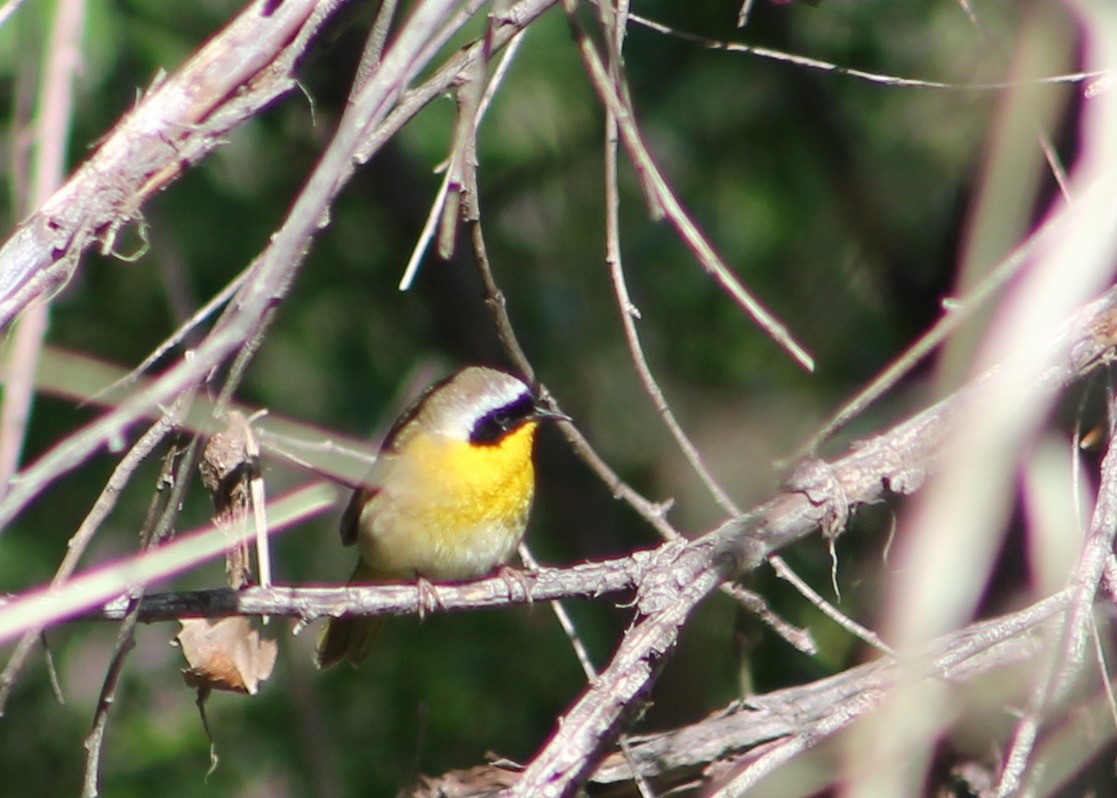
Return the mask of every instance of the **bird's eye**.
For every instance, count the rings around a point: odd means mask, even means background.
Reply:
[[[481,445],[490,445],[498,443],[502,437],[507,433],[500,421],[494,416],[490,415],[484,417],[477,422],[471,432],[470,439],[470,443]]]
[[[507,435],[517,429],[530,419],[535,409],[534,403],[530,396],[523,396],[513,402],[490,411],[477,420],[470,433],[470,442],[476,445],[493,445],[498,443]]]

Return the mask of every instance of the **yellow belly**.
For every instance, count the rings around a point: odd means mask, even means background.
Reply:
[[[534,491],[534,471],[531,454],[536,424],[528,423],[496,445],[479,446],[427,436],[408,442],[406,450],[394,456],[380,483],[378,492],[360,514],[359,544],[364,564],[379,579],[410,579],[420,576],[441,582],[481,577],[509,559],[524,535]]]

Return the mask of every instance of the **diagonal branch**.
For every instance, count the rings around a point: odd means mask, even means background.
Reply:
[[[813,682],[750,697],[689,725],[661,732],[630,736],[626,752],[617,751],[606,757],[588,780],[599,789],[608,787],[611,794],[633,779],[633,768],[662,795],[681,787],[694,788],[699,779],[727,794],[739,794],[790,754],[809,750],[825,739],[824,729],[836,731],[875,707],[872,699],[894,680],[902,666],[892,657],[886,657]],[[1005,668],[1032,660],[1042,647],[1044,631],[1069,608],[1073,593],[1066,589],[1031,606],[1001,618],[978,622],[932,641],[920,655],[925,664],[921,678],[959,688],[985,677],[1001,678]],[[450,793],[439,791],[453,782],[464,786],[452,793],[460,798],[479,798],[496,794],[490,784],[515,781],[516,774],[496,763],[422,780],[411,794],[425,797]]]
[[[814,371],[814,359],[795,339],[783,323],[756,298],[747,289],[718,254],[711,243],[690,217],[648,150],[629,106],[619,95],[600,56],[576,17],[576,4],[571,0],[563,0],[568,19],[592,83],[605,107],[615,115],[621,139],[641,180],[648,198],[658,215],[666,216],[704,269],[753,319],[770,337],[807,371]]]
[[[32,299],[54,292],[72,276],[83,251],[99,239],[105,252],[111,251],[116,232],[128,222],[138,220],[141,204],[223,143],[223,136],[295,86],[293,68],[318,29],[346,0],[288,0],[280,4],[257,0],[209,43],[171,79],[156,84],[88,161],[49,199],[16,229],[0,249],[0,329],[4,329]]]
[[[363,132],[381,122],[401,90],[421,67],[417,57],[440,32],[437,25],[456,4],[453,0],[426,0],[418,5],[398,34],[375,76],[363,87],[354,104],[347,108],[335,135],[287,217],[257,261],[237,303],[214,332],[189,357],[156,380],[144,395],[134,396],[52,448],[24,472],[0,505],[0,528],[7,524],[51,481],[81,463],[155,406],[167,402],[215,368],[244,342],[292,282],[332,202],[352,172],[355,155],[363,140]]]
[[[595,768],[607,747],[613,744],[656,677],[659,663],[676,642],[678,630],[695,606],[725,578],[758,565],[765,556],[818,528],[833,535],[842,530],[852,508],[892,493],[907,494],[918,488],[937,457],[951,418],[982,395],[979,388],[1007,364],[999,365],[963,390],[883,434],[863,442],[849,454],[831,463],[816,461],[797,470],[788,489],[748,514],[748,522],[731,522],[691,545],[706,544],[706,560],[696,561],[679,556],[678,567],[664,570],[674,578],[640,585],[637,622],[624,639],[598,683],[586,691],[561,720],[556,734],[547,742],[506,796],[572,795]],[[1038,393],[1052,393],[1077,374],[1084,373],[1106,356],[1117,338],[1117,289],[1080,310],[1047,338],[1048,353],[1024,352],[1017,355],[1052,363],[1033,388]]]

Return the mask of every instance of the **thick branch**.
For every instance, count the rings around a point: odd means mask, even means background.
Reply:
[[[375,76],[369,81],[343,115],[336,133],[286,218],[252,268],[252,272],[236,302],[213,332],[193,351],[193,356],[166,371],[143,396],[133,396],[51,449],[23,471],[0,505],[0,528],[10,521],[39,491],[64,472],[79,465],[98,448],[158,404],[189,388],[246,341],[279,296],[283,297],[295,276],[332,202],[350,174],[355,153],[362,142],[362,132],[382,120],[401,86],[410,81],[421,67],[418,57],[439,34],[438,24],[455,4],[454,0],[422,0],[398,34]]]
[[[99,238],[110,251],[116,230],[138,217],[141,204],[219,146],[224,136],[294,86],[293,68],[319,27],[346,0],[287,0],[282,3],[258,0],[209,43],[172,78],[153,88],[88,161],[48,200],[16,229],[0,250],[0,329],[4,329],[31,299],[57,289],[70,278],[83,251]]]
[[[783,741],[823,739],[816,731],[838,715],[851,721],[874,708],[872,699],[888,687],[907,665],[899,665],[894,658],[887,657],[808,684],[755,696],[693,724],[665,732],[628,737],[627,751],[609,754],[589,780],[594,784],[609,785],[632,782],[634,766],[659,794],[708,775],[710,764],[723,763],[717,770],[729,769],[725,763],[761,744],[772,743],[771,751]],[[949,683],[955,688],[1009,666],[1030,660],[1042,646],[1042,627],[1065,612],[1073,596],[1068,589],[1019,612],[993,620],[975,623],[963,630],[936,639],[923,653],[925,679]],[[515,782],[517,774],[498,764],[421,780],[413,792],[416,796],[453,795],[457,798],[479,798],[496,794],[499,788]]]
[[[678,629],[699,601],[725,577],[756,567],[766,555],[799,539],[818,526],[831,535],[842,531],[853,506],[881,499],[888,493],[908,494],[918,488],[939,452],[950,419],[978,395],[981,382],[995,374],[996,368],[956,394],[881,435],[868,440],[834,463],[815,462],[796,471],[790,488],[749,514],[756,524],[728,525],[697,542],[713,542],[704,554],[711,559],[671,573],[673,578],[653,585],[641,584],[638,606],[642,618],[625,637],[608,668],[564,716],[557,731],[505,795],[570,796],[598,765],[605,749],[616,741],[626,719],[639,709],[636,701],[649,689],[657,673],[656,666],[675,643]],[[1108,354],[1117,333],[1117,288],[1076,313],[1048,336],[1047,352],[1020,352],[1019,356],[1052,363],[1034,387],[1037,393],[1050,393],[1097,364]]]
[[[295,86],[294,69],[318,29],[348,0],[258,0],[173,76],[155,87],[119,125],[95,154],[35,213],[22,223],[0,248],[0,331],[34,298],[58,289],[71,277],[84,250],[100,238],[106,251],[111,250],[115,232],[139,217],[141,204],[223,143],[225,135]],[[487,42],[479,41],[448,58],[444,65],[420,86],[405,93],[385,123],[370,127],[353,163],[364,163],[396,132],[433,99],[444,93],[481,55]],[[499,49],[558,0],[523,0],[504,10],[487,45]]]

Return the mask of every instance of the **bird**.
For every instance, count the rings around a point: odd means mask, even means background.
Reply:
[[[373,584],[396,581],[441,582],[466,581],[484,576],[505,565],[524,537],[535,489],[533,446],[539,421],[570,419],[541,403],[524,380],[505,371],[470,365],[431,385],[393,424],[366,479],[353,493],[340,521],[340,535],[344,546],[358,545],[360,557],[349,584]],[[355,667],[367,657],[384,618],[343,616],[329,619],[317,643],[316,664],[324,669],[346,659]]]

